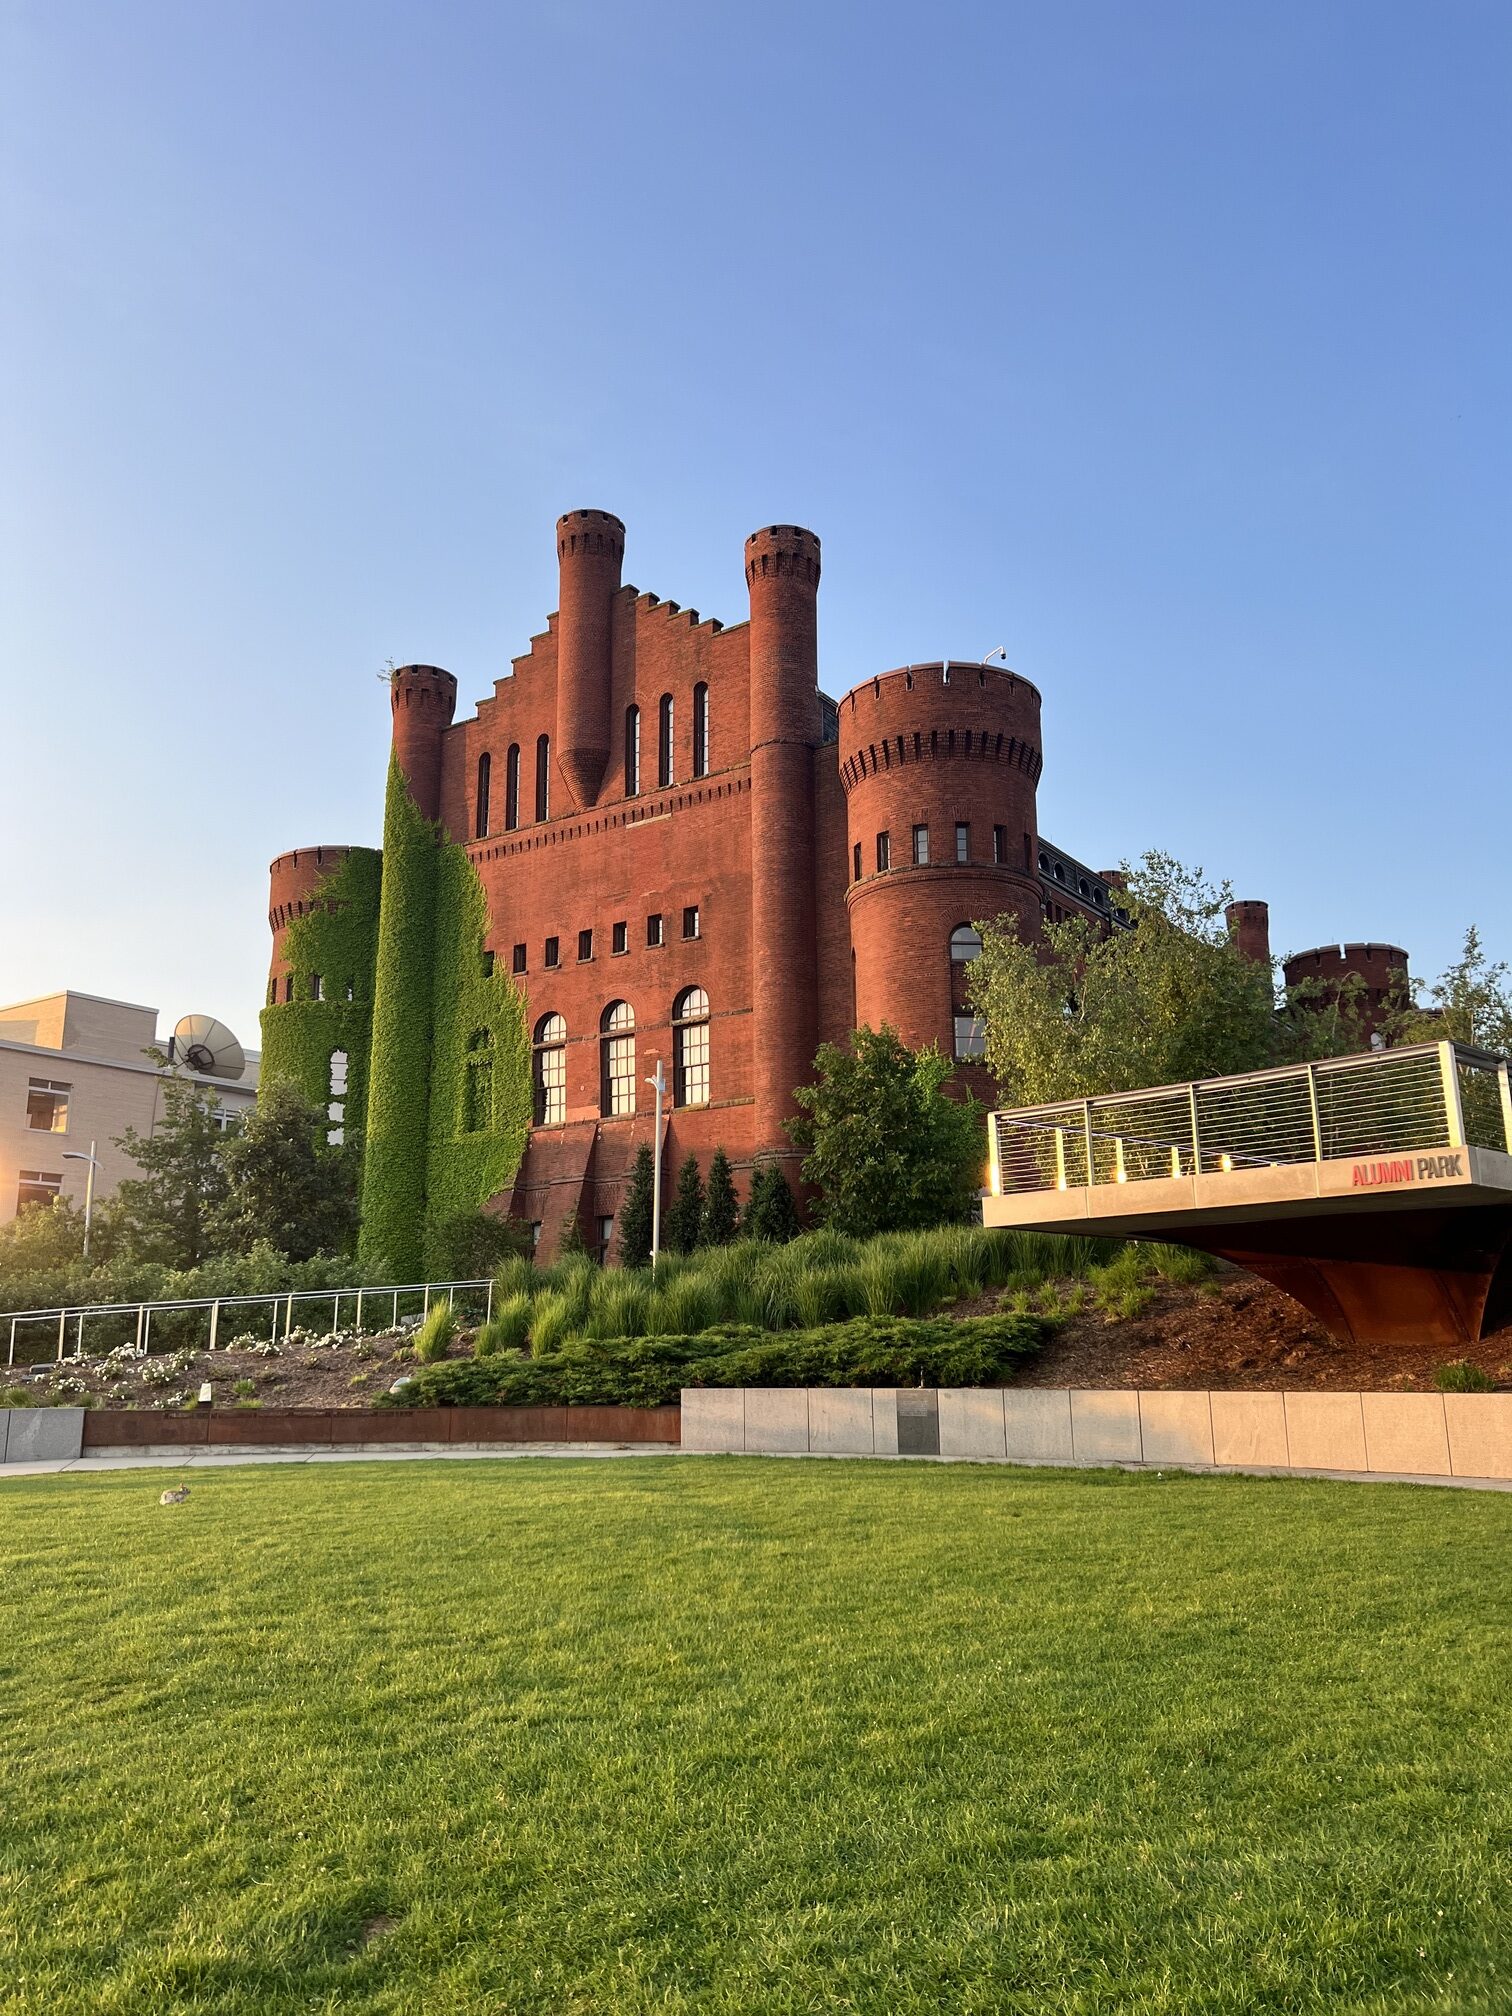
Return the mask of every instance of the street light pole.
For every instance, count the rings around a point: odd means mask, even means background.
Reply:
[[[665,1088],[665,1079],[662,1059],[658,1057],[654,1076],[645,1081],[654,1088],[656,1096],[653,1154],[653,1194],[652,1207],[651,1266],[654,1273],[659,1253],[660,1235],[660,1216],[663,1104]]]
[[[83,1258],[87,1260],[89,1256],[95,1174],[99,1166],[95,1151],[97,1144],[93,1139],[87,1154],[82,1151],[63,1151],[62,1159],[82,1159],[89,1165],[86,1182],[84,1222]]]

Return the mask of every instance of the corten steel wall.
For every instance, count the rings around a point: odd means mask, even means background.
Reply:
[[[376,1413],[359,1409],[241,1410],[170,1414],[139,1410],[91,1410],[84,1416],[82,1446],[86,1452],[131,1448],[316,1447],[552,1442],[677,1444],[680,1416],[677,1407],[550,1406],[404,1409]]]
[[[443,739],[455,712],[457,683],[453,675],[439,667],[412,665],[399,669],[391,679],[391,704],[393,719],[393,748],[417,808],[427,820],[440,817]]]
[[[840,704],[840,777],[846,796],[851,881],[847,898],[855,959],[855,1019],[874,1028],[888,1022],[911,1047],[934,1042],[947,1057],[954,1053],[954,1018],[966,1004],[951,998],[960,981],[949,960],[949,936],[961,924],[1013,914],[1026,937],[1038,936],[1042,897],[1037,865],[1036,785],[1041,771],[1040,696],[1034,685],[1012,673],[959,663],[897,670],[855,688]],[[913,827],[929,829],[929,864],[916,867],[912,857]],[[956,863],[956,823],[970,827],[970,860]],[[891,867],[877,870],[877,835],[889,834]],[[994,826],[1005,829],[1004,862],[992,860]],[[860,845],[861,877],[854,877],[854,849]]]
[[[289,924],[310,910],[317,887],[336,870],[352,849],[349,845],[327,845],[297,849],[279,856],[270,865],[269,925],[274,938],[270,968],[270,986],[277,986],[277,999],[282,1000],[285,975],[285,942]]]

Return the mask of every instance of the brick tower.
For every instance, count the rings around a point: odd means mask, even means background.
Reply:
[[[760,529],[745,542],[745,568],[750,604],[749,654],[751,917],[755,1139],[766,1146],[783,1140],[782,1124],[796,1111],[792,1090],[809,1079],[817,1043],[814,760],[823,736],[818,692],[817,597],[821,568],[819,539],[805,528],[778,525]]]
[[[595,509],[565,513],[558,521],[559,595],[555,737],[558,766],[576,808],[583,811],[596,805],[611,749],[610,720],[611,656],[613,605],[621,584],[625,528],[615,515]]]
[[[408,665],[396,671],[391,677],[392,747],[417,809],[432,822],[440,817],[444,735],[454,716],[458,685],[454,676],[438,666]]]

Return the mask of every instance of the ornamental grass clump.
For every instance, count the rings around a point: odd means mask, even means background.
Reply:
[[[516,1291],[496,1303],[494,1316],[477,1332],[474,1345],[475,1355],[485,1357],[503,1353],[521,1353],[528,1343],[533,1307],[532,1297],[524,1291]]]
[[[1434,1372],[1434,1384],[1437,1391],[1453,1393],[1480,1393],[1494,1390],[1495,1381],[1484,1369],[1466,1360],[1457,1360],[1442,1365]]]
[[[572,1333],[572,1302],[560,1289],[550,1288],[537,1296],[533,1305],[530,1327],[530,1353],[535,1358],[544,1357],[559,1349]]]
[[[413,1346],[414,1355],[421,1363],[430,1364],[445,1358],[457,1336],[459,1324],[456,1310],[449,1296],[438,1301],[431,1306],[415,1336]]]
[[[642,1270],[621,1270],[602,1274],[584,1328],[584,1336],[595,1339],[637,1336],[644,1332],[650,1293]]]

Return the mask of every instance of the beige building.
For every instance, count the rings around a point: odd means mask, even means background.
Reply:
[[[179,1072],[216,1095],[224,1124],[255,1102],[258,1071],[257,1054],[244,1055],[229,1033],[202,1017],[186,1018],[172,1037],[157,1035],[157,1009],[123,1003],[70,990],[0,1008],[0,1223],[11,1221],[23,1204],[62,1197],[84,1202],[91,1142],[98,1162],[94,1198],[105,1198],[136,1167],[115,1144],[128,1127],[149,1136],[161,1114],[164,1070],[145,1054],[151,1047],[176,1056]]]

